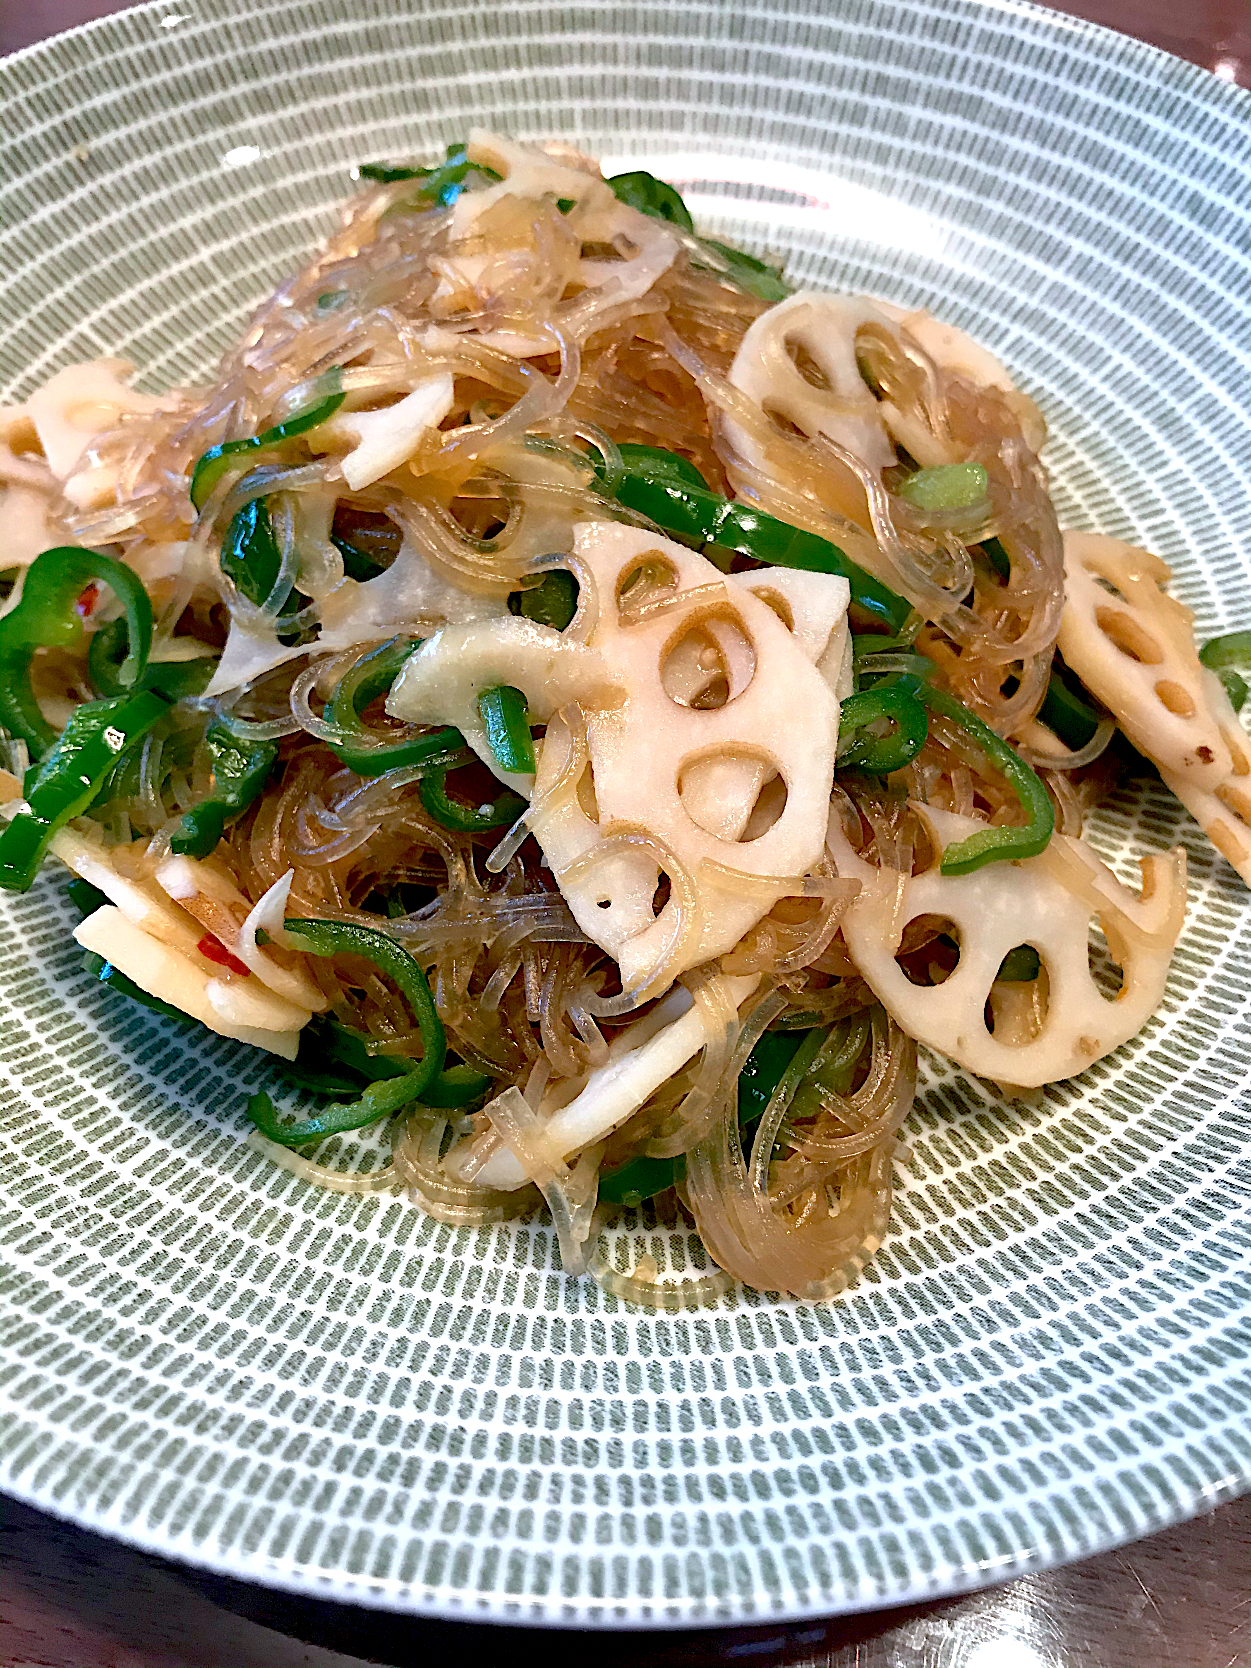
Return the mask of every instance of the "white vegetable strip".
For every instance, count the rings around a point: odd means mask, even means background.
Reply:
[[[326,998],[309,977],[300,970],[281,967],[262,951],[257,943],[257,929],[263,929],[276,942],[284,942],[282,937],[285,912],[294,870],[290,870],[271,886],[251,910],[240,927],[235,952],[243,963],[271,990],[295,1004],[308,1007],[311,1011],[323,1011],[328,1005]]]
[[[196,948],[203,933],[198,923],[165,896],[153,881],[136,881],[123,876],[116,869],[109,851],[66,827],[58,832],[50,844],[50,850],[75,873],[104,893],[119,910],[144,933],[163,942],[206,967]]]
[[[78,925],[73,937],[83,948],[103,957],[150,995],[170,1003],[219,1034],[256,1046],[290,1060],[296,1057],[299,1031],[311,1016],[306,1009],[297,1008],[269,992],[232,985],[210,975],[170,945],[152,937],[111,904],[103,906]]]
[[[707,1042],[703,1016],[684,991],[686,1011],[655,1032],[647,1019],[637,1022],[651,1033],[645,1040],[618,1053],[611,1051],[608,1063],[590,1073],[579,1095],[551,1115],[542,1131],[542,1152],[555,1162],[594,1142],[602,1140],[642,1106],[649,1096],[688,1062]],[[521,1186],[529,1179],[511,1150],[500,1149],[488,1159],[476,1178],[484,1186],[507,1189]],[[725,979],[727,997],[737,1007],[759,984],[759,976]],[[615,1041],[614,1047],[630,1038],[633,1026]],[[676,992],[670,1000],[675,1011],[680,1002]]]
[[[453,406],[453,379],[450,372],[443,372],[418,383],[411,393],[396,403],[375,411],[340,411],[314,435],[318,449],[347,440],[355,441],[354,448],[339,461],[345,479],[352,491],[360,491],[392,471],[411,457],[424,437],[434,431]]]
[[[230,877],[210,862],[184,856],[176,856],[166,859],[155,871],[158,884],[254,973],[264,985],[295,1005],[321,1012],[329,1004],[316,985],[302,972],[281,967],[255,944],[255,925],[272,926],[276,935],[282,924],[281,907],[275,918],[272,903],[264,920],[253,921],[249,952],[251,960],[243,953],[243,930],[276,889],[272,887],[254,910]]]

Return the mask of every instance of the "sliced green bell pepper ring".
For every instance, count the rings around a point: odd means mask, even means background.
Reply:
[[[989,474],[981,463],[965,462],[921,469],[906,477],[896,490],[896,495],[926,512],[952,511],[975,506],[987,499],[989,488]]]
[[[296,1148],[369,1125],[393,1114],[417,1099],[414,1073],[401,1073],[398,1077],[379,1080],[371,1084],[352,1102],[334,1102],[308,1118],[295,1122],[285,1122],[279,1116],[268,1094],[260,1092],[249,1097],[246,1108],[247,1116],[261,1133],[269,1139],[286,1147]]]
[[[170,710],[168,703],[150,691],[86,703],[75,709],[51,752],[39,766],[25,794],[25,803],[0,834],[0,888],[24,892],[30,887],[50,841],[66,822],[90,808],[117,759],[132,747]]]
[[[315,1093],[360,1093],[369,1083],[404,1076],[410,1068],[403,1059],[368,1052],[369,1037],[329,1016],[316,1018],[302,1030],[296,1061],[281,1068],[287,1076]],[[461,1062],[446,1068],[422,1090],[421,1103],[441,1108],[461,1108],[483,1098],[492,1085],[494,1079]]]
[[[241,814],[261,793],[278,760],[279,749],[276,741],[245,741],[235,737],[223,723],[215,719],[205,732],[205,747],[212,765],[213,787],[208,798],[185,812],[169,844],[175,854],[203,858],[214,850],[222,836],[226,823]]]
[[[626,442],[618,447],[624,469],[629,472],[667,480],[703,491],[709,490],[706,480],[696,466],[691,461],[680,454],[647,445]]]
[[[94,885],[80,877],[76,877],[67,884],[66,891],[72,903],[84,917],[91,914],[108,903],[107,895]]]
[[[343,559],[345,576],[359,583],[366,583],[375,578],[384,571],[383,565],[377,561],[347,534],[331,529],[330,541],[338,550]]]
[[[703,248],[719,258],[713,268],[741,290],[767,302],[774,303],[785,299],[793,293],[793,288],[782,276],[779,268],[740,249],[706,238],[700,238]]]
[[[1038,718],[1069,750],[1078,751],[1092,739],[1100,721],[1099,717],[1067,684],[1058,672],[1053,671],[1049,680],[1047,692],[1039,709]]]
[[[137,687],[154,691],[172,702],[201,694],[211,678],[217,663],[216,655],[204,655],[181,661],[149,662]],[[88,671],[94,685],[101,695],[112,696],[125,692],[118,673],[125,662],[129,641],[129,632],[125,619],[120,617],[105,624],[91,635],[88,647]]]
[[[612,1170],[602,1172],[599,1179],[598,1197],[601,1202],[632,1207],[670,1188],[685,1172],[685,1163],[681,1157],[660,1159],[639,1155]]]
[[[510,773],[533,774],[536,769],[536,759],[525,696],[516,688],[506,685],[489,687],[478,696],[479,715],[486,730],[488,744],[501,769]]]
[[[420,1096],[421,1104],[441,1109],[463,1109],[483,1100],[495,1080],[464,1063],[459,1063],[443,1070],[439,1076],[428,1084]]]
[[[150,602],[139,576],[125,564],[99,552],[65,545],[42,552],[27,569],[18,606],[0,620],[0,724],[13,736],[26,741],[35,757],[41,757],[56,744],[59,732],[43,715],[33,690],[30,667],[36,649],[43,647],[75,648],[83,639],[84,629],[79,603],[89,586],[107,584],[124,607],[128,649],[118,666],[115,679],[121,689],[134,690],[143,676],[151,647],[152,615]]]
[[[308,953],[327,957],[342,953],[359,956],[371,961],[397,985],[415,1016],[424,1046],[421,1061],[403,1064],[398,1075],[377,1078],[352,1102],[332,1104],[308,1118],[291,1124],[280,1120],[268,1095],[261,1093],[250,1097],[246,1114],[263,1134],[282,1145],[297,1147],[373,1123],[422,1097],[423,1091],[440,1080],[446,1052],[445,1034],[422,970],[411,955],[383,933],[356,924],[321,920],[287,920],[284,928]]]
[[[199,458],[192,472],[189,491],[193,508],[200,510],[223,475],[230,469],[233,459],[245,454],[259,452],[306,433],[330,419],[342,404],[345,396],[338,385],[340,378],[339,368],[335,367],[318,379],[317,398],[309,405],[289,418],[255,436],[225,442],[210,448]]]
[[[446,786],[448,766],[435,764],[421,779],[419,787],[421,801],[428,815],[443,827],[460,832],[482,832],[512,825],[526,808],[526,801],[519,796],[506,790],[493,802],[477,805],[449,796]]]
[[[380,163],[358,165],[355,171],[359,178],[375,183],[390,184],[428,176],[434,171],[432,168]]]
[[[282,560],[266,501],[257,497],[244,505],[231,520],[222,543],[219,560],[221,570],[253,604],[260,606],[269,598],[277,580]]]
[[[798,1030],[782,1031],[766,1030],[755,1045],[739,1077],[738,1084],[738,1108],[740,1127],[748,1131],[759,1121],[782,1075],[790,1066],[799,1048],[812,1033]]]
[[[1231,668],[1222,668],[1217,673],[1235,712],[1240,713],[1251,690],[1246,680],[1237,672]]]
[[[545,574],[537,585],[510,594],[508,600],[509,609],[512,614],[561,631],[566,630],[577,610],[578,584],[572,573],[565,569],[554,569]]]
[[[618,502],[644,516],[681,541],[698,548],[713,547],[711,551],[745,556],[761,563],[840,575],[849,581],[852,607],[893,635],[902,631],[913,612],[911,605],[848,558],[838,547],[817,535],[794,527],[745,504],[735,503],[690,483],[685,460],[675,460],[683,472],[674,467],[664,471],[652,456],[640,470],[627,470],[612,492]]]
[[[1235,711],[1240,711],[1248,696],[1248,684],[1235,668],[1238,664],[1245,666],[1251,663],[1251,631],[1240,631],[1212,639],[1199,650],[1199,658],[1202,664],[1216,672],[1226,690]]]
[[[107,960],[92,951],[83,956],[83,968],[109,989],[158,1013],[185,1023],[193,1023],[192,1016],[152,995],[145,991]]]
[[[928,736],[928,721],[925,708],[909,689],[901,684],[884,683],[852,695],[841,703],[837,765],[881,776],[903,768],[920,752]],[[887,722],[894,725],[892,733],[883,734],[873,728]]]
[[[371,702],[390,689],[404,663],[420,644],[420,639],[394,638],[363,657],[338,683],[326,708],[326,719],[346,737],[330,744],[337,757],[360,776],[376,776],[398,767],[425,763],[446,764],[454,762],[467,746],[459,730],[446,728],[428,731],[387,745],[384,732],[371,732],[381,737],[381,743],[373,740],[360,715]]]
[[[915,694],[932,712],[938,712],[965,731],[974,740],[1008,782],[1028,818],[1024,826],[987,828],[946,848],[941,861],[941,873],[948,875],[969,874],[993,861],[1018,860],[1039,855],[1047,846],[1054,830],[1054,808],[1043,782],[1003,739],[951,695],[929,683],[916,680]]]

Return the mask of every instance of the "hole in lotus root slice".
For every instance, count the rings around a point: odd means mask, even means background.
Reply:
[[[941,984],[955,972],[961,955],[961,935],[959,925],[949,917],[937,915],[921,915],[910,921],[905,929],[895,960],[909,982],[917,987],[928,988]]]
[[[697,827],[719,839],[737,843],[758,839],[778,822],[785,809],[787,794],[785,783],[772,760],[762,752],[746,746],[731,744],[685,759],[680,768],[677,787],[683,809]]]
[[[1152,635],[1130,614],[1113,608],[1099,607],[1096,612],[1096,622],[1106,638],[1122,653],[1139,664],[1158,665],[1164,660],[1163,651]]]
[[[771,609],[788,631],[794,632],[795,628],[794,610],[789,599],[778,590],[766,584],[753,584],[751,588],[754,594]]]
[[[645,551],[624,568],[618,580],[615,599],[619,619],[624,626],[641,617],[642,611],[649,605],[676,594],[678,586],[678,576],[675,566],[661,551]]]
[[[675,704],[698,711],[717,711],[745,693],[755,676],[756,654],[752,641],[736,612],[727,609],[688,618],[661,654],[660,679],[663,690]]]
[[[1196,703],[1188,691],[1175,681],[1164,679],[1157,682],[1154,687],[1156,695],[1169,711],[1182,718],[1193,718],[1197,711]]]

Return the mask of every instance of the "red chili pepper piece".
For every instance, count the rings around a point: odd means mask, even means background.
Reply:
[[[81,618],[87,618],[93,610],[99,598],[99,587],[95,582],[91,582],[83,589],[76,602],[76,611]]]
[[[207,959],[241,976],[250,976],[250,970],[240,960],[230,953],[217,937],[210,933],[205,933],[197,945],[198,951]]]

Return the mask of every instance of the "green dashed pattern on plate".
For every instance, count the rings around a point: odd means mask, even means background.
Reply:
[[[0,1480],[23,1497],[161,1552],[276,1584],[413,1610],[603,1624],[798,1615],[950,1591],[1122,1541],[1246,1487],[1251,1471],[1247,894],[1172,803],[1146,783],[1128,784],[1101,816],[1094,838],[1124,875],[1135,850],[1187,845],[1195,898],[1163,1011],[1136,1043],[1034,1106],[1008,1106],[931,1060],[886,1244],[852,1293],[825,1307],[740,1294],[695,1315],[644,1315],[559,1272],[552,1236],[540,1223],[454,1232],[394,1198],[315,1193],[243,1145],[242,1089],[265,1071],[246,1051],[127,1008],[80,974],[58,882],[0,909]],[[1247,415],[1251,100],[1186,64],[1026,5],[953,0],[775,0],[774,4],[507,5],[170,0],[80,30],[2,64],[0,396],[17,399],[60,364],[106,352],[134,359],[148,387],[203,375],[252,307],[330,224],[354,161],[439,146],[479,120],[522,136],[566,135],[620,164],[653,165],[683,184],[704,221],[757,247],[787,251],[793,275],[931,306],[999,351],[1045,407],[1062,516],[1159,548],[1206,633],[1251,616],[1251,423]],[[648,1249],[667,1273],[700,1263],[687,1238],[641,1215],[616,1233],[623,1262]]]

